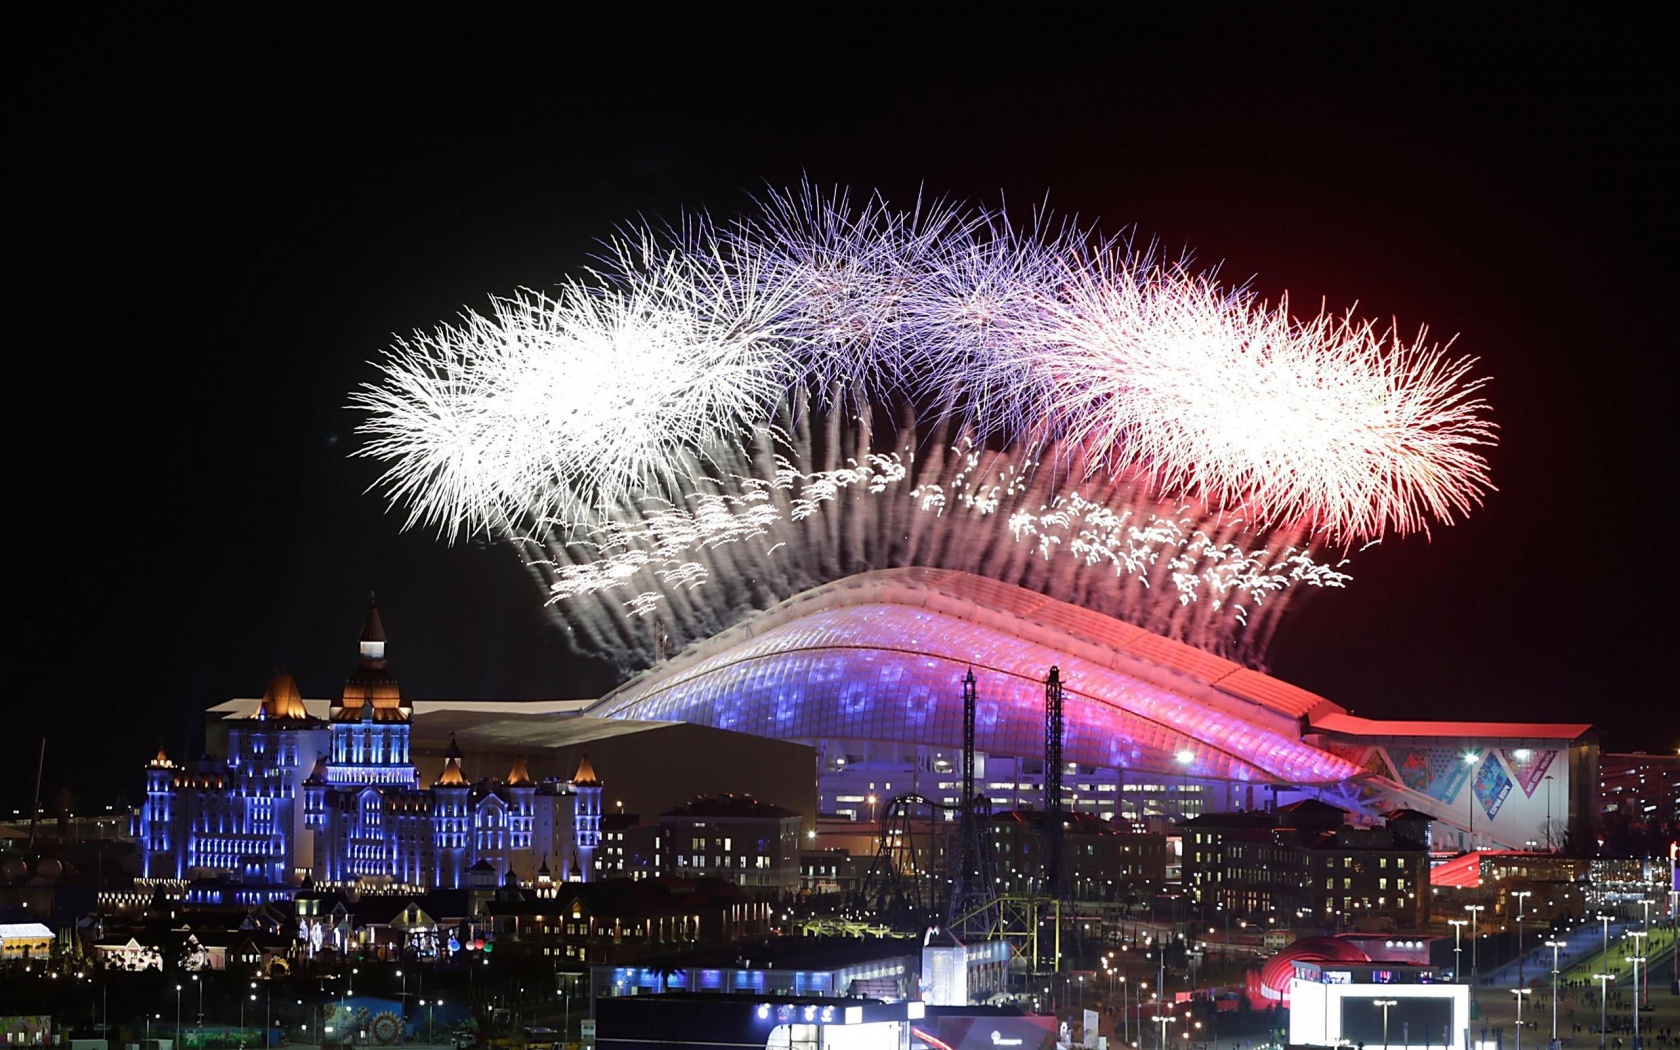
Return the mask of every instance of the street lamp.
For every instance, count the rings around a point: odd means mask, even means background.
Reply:
[[[198,987],[198,1011],[196,1023],[198,1027],[202,1027],[204,1022],[203,999],[203,993],[204,983],[196,973],[192,975],[192,979]]]
[[[1474,851],[1474,817],[1475,803],[1474,776],[1472,772],[1468,784],[1468,803],[1469,821],[1467,841],[1467,851]],[[1473,752],[1467,751],[1463,757],[1464,765],[1472,767],[1476,764],[1478,756]]]
[[[1615,980],[1615,975],[1611,973],[1599,973],[1593,975],[1593,979],[1600,983],[1599,995],[1601,1006],[1601,1022],[1599,1028],[1599,1046],[1601,1050],[1606,1046],[1607,1004],[1607,995],[1609,984]]]
[[[1521,1050],[1522,1014],[1522,1006],[1525,996],[1530,994],[1530,989],[1526,988],[1510,989],[1516,997],[1516,1036],[1515,1040],[1516,1050]]]
[[[177,996],[177,1011],[175,1031],[173,1037],[177,1042],[180,1041],[181,1009],[181,1003],[182,985],[178,983],[176,986]]]
[[[1641,1008],[1639,1000],[1640,966],[1647,960],[1643,955],[1637,954],[1630,959],[1633,965],[1634,999],[1633,1022],[1634,1020],[1633,1045],[1634,1050],[1642,1050],[1642,1044],[1640,1034],[1640,1014]]]
[[[1647,931],[1628,931],[1625,936],[1635,941],[1635,953],[1642,956],[1645,954],[1645,939],[1648,935]],[[1648,1001],[1642,1002],[1639,978],[1635,975],[1634,985],[1635,1011],[1648,1005]]]
[[[1389,1011],[1392,1006],[1397,1005],[1397,1000],[1387,999],[1372,1000],[1372,1005],[1382,1009],[1383,1017],[1383,1045],[1386,1050],[1388,1043],[1388,1027]]]
[[[1523,940],[1523,926],[1525,914],[1524,907],[1526,902],[1526,898],[1532,895],[1532,890],[1513,891],[1510,895],[1518,900],[1518,915],[1516,919],[1518,929],[1519,951],[1519,984],[1526,985],[1524,968],[1525,964]]]
[[[399,1011],[399,1028],[398,1043],[402,1042],[406,1026],[406,977],[404,971],[398,969],[395,974],[402,982],[401,1004]]]
[[[1475,987],[1479,980],[1479,949],[1478,945],[1479,931],[1479,912],[1486,909],[1486,905],[1465,905],[1465,910],[1472,914],[1472,945],[1473,967],[1472,997],[1475,997]]]
[[[1175,757],[1178,763],[1183,767],[1181,778],[1181,789],[1179,797],[1179,812],[1181,821],[1187,819],[1186,797],[1188,790],[1188,770],[1195,757],[1194,753],[1188,749],[1178,751]]]
[[[1455,941],[1454,951],[1455,955],[1455,979],[1462,983],[1463,979],[1461,960],[1461,953],[1460,936],[1462,927],[1470,924],[1469,920],[1455,919],[1448,919],[1448,924],[1454,927]]]
[[[1552,949],[1554,958],[1551,974],[1551,1003],[1552,1011],[1551,1034],[1551,1043],[1554,1047],[1557,1042],[1557,985],[1559,972],[1558,961],[1558,950],[1567,945],[1566,941],[1548,939],[1544,944]]]
[[[1548,774],[1543,777],[1547,790],[1547,812],[1545,828],[1545,841],[1547,852],[1556,852],[1557,845],[1554,838],[1554,829],[1552,815],[1552,786],[1553,776]]]
[[[1119,986],[1122,999],[1122,1042],[1129,1042],[1129,1007],[1126,977],[1122,974],[1119,978]]]
[[[1162,1015],[1158,1014],[1155,1019],[1156,1023],[1160,1025],[1158,1040],[1158,1050],[1164,1050],[1165,1046],[1165,1036],[1166,1026],[1176,1019],[1171,1015]]]

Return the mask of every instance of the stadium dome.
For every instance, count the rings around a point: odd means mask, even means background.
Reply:
[[[1322,698],[1175,641],[1019,587],[961,572],[911,568],[867,572],[805,592],[683,653],[611,692],[590,709],[591,715],[690,722],[790,740],[875,740],[960,750],[962,743],[962,678],[971,668],[977,680],[977,747],[985,752],[1026,757],[1044,754],[1045,679],[1051,665],[1060,667],[1065,706],[1064,756],[1068,762],[1236,782],[1323,785],[1345,781],[1361,771],[1355,763],[1301,741],[1302,720],[1317,710],[1341,710]]]

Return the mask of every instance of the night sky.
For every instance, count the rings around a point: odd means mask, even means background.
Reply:
[[[40,736],[48,737],[44,800],[68,784],[86,804],[139,789],[141,763],[160,742],[178,755],[211,702],[258,694],[275,668],[291,669],[309,697],[333,694],[349,671],[367,593],[377,591],[403,691],[412,698],[593,696],[612,683],[606,668],[570,659],[513,553],[405,532],[368,488],[378,471],[359,459],[347,397],[393,334],[451,319],[494,293],[555,284],[622,220],[744,208],[749,193],[800,178],[886,192],[1037,202],[1180,248],[1271,297],[1428,327],[1482,361],[1503,443],[1491,456],[1498,492],[1466,523],[1359,555],[1352,589],[1297,604],[1272,650],[1272,672],[1368,716],[1596,721],[1610,750],[1665,749],[1680,738],[1680,704],[1663,656],[1675,647],[1673,526],[1674,73],[1658,34],[1641,21],[1461,22],[1462,11],[1407,26],[1357,22],[1333,7],[1231,20],[1216,8],[1171,25],[1034,10],[1034,24],[977,23],[978,8],[917,19],[847,7],[786,9],[775,23],[664,22],[645,6],[615,24],[602,12],[406,25],[325,16],[305,22],[211,21],[147,13],[51,15],[13,26],[7,113],[12,394],[13,674],[0,802],[27,800]]]

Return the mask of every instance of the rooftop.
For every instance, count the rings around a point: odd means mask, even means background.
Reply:
[[[748,795],[732,795],[700,797],[666,812],[664,816],[698,816],[711,817],[788,818],[798,816],[795,812],[773,804],[763,802]]]

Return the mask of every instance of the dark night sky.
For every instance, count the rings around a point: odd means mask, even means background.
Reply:
[[[802,8],[779,24],[658,24],[647,7],[615,26],[599,15],[401,26],[332,18],[302,24],[204,21],[164,15],[44,15],[14,28],[7,108],[14,490],[14,682],[0,803],[27,799],[38,737],[49,737],[45,798],[68,782],[90,802],[139,785],[139,765],[160,740],[177,754],[208,703],[259,692],[276,666],[291,668],[308,696],[328,696],[349,672],[366,592],[376,589],[408,696],[590,696],[609,683],[604,670],[569,660],[511,553],[407,534],[366,489],[376,471],[346,455],[356,444],[345,398],[393,333],[430,326],[493,293],[558,281],[619,221],[700,204],[728,213],[764,184],[811,177],[889,193],[1037,201],[1180,246],[1267,294],[1422,325],[1483,359],[1503,440],[1492,460],[1499,490],[1469,523],[1361,555],[1353,588],[1297,607],[1273,649],[1273,672],[1370,716],[1597,721],[1614,750],[1675,746],[1680,703],[1659,658],[1674,647],[1674,557],[1669,551],[1674,337],[1673,70],[1656,34],[1643,22],[1362,24],[1329,7],[1235,23],[1215,10],[1178,26],[1080,21],[975,25],[972,11],[916,23],[848,8]]]

